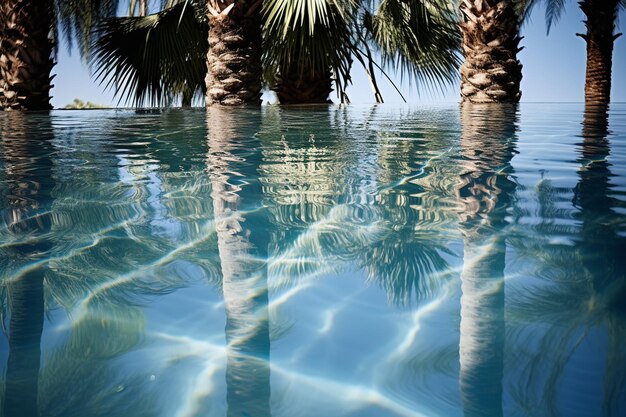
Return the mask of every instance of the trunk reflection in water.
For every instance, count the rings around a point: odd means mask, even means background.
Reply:
[[[0,342],[0,394],[7,390],[0,415],[33,417],[176,416],[456,416],[622,416],[626,402],[624,238],[625,234],[624,105],[611,109],[611,133],[605,111],[587,113],[582,127],[582,106],[526,105],[519,131],[516,106],[470,105],[462,107],[406,111],[391,108],[359,109],[355,107],[228,109],[153,112],[53,112],[51,121],[41,114],[1,114],[0,173],[0,311],[7,332]]]
[[[257,216],[262,216],[264,209],[246,206],[260,200],[260,188],[258,182],[251,183],[238,182],[238,176],[255,177],[257,168],[249,162],[260,160],[251,156],[258,147],[240,146],[237,135],[254,135],[260,124],[260,109],[236,110],[209,108],[207,112],[208,134],[208,154],[207,163],[210,173],[219,252],[223,279],[223,289],[226,317],[227,364],[226,373],[228,417],[252,416],[257,417],[270,416],[270,379],[269,356],[270,347],[268,309],[267,264],[268,235],[263,228],[252,229]],[[248,173],[234,171],[235,167],[252,171]]]
[[[535,262],[540,259],[538,276],[543,282],[539,290],[524,286],[512,293],[510,305],[512,320],[535,330],[533,346],[515,346],[514,363],[526,381],[514,394],[520,403],[531,403],[544,412],[535,415],[585,415],[624,416],[626,400],[626,357],[624,353],[626,334],[624,303],[626,296],[626,266],[623,254],[626,247],[622,217],[616,210],[623,206],[611,167],[609,122],[607,108],[586,106],[582,126],[582,141],[578,143],[578,180],[573,188],[544,186],[541,206],[542,222],[521,233],[524,242],[515,242],[516,249]],[[559,235],[569,237],[571,245],[549,244],[549,237]],[[558,211],[566,204],[571,207],[572,212],[565,214],[574,221],[558,222],[566,216]],[[511,336],[515,339],[519,338],[523,329],[518,327]]]
[[[10,315],[9,330],[9,353],[6,370],[6,383],[4,395],[4,416],[36,417],[38,413],[38,392],[42,334],[44,321],[44,277],[47,269],[41,261],[46,255],[51,245],[46,236],[50,229],[50,196],[53,186],[51,152],[52,128],[48,114],[38,115],[36,121],[31,118],[27,121],[24,113],[7,113],[0,120],[0,135],[8,188],[5,214],[0,222],[16,240],[1,248],[2,270],[8,272],[11,266],[14,274],[1,274],[5,277],[0,286],[6,286]],[[36,130],[39,140],[32,140],[31,128]],[[20,269],[13,267],[18,264]]]
[[[574,203],[580,210],[580,217],[583,221],[578,251],[583,254],[582,263],[590,277],[592,293],[589,298],[589,312],[606,325],[608,336],[608,349],[604,374],[604,396],[601,407],[602,416],[618,416],[626,414],[626,356],[623,351],[626,341],[626,327],[623,320],[626,315],[626,259],[624,255],[626,240],[617,230],[620,220],[613,209],[620,206],[620,201],[611,196],[612,192],[610,164],[607,160],[610,152],[609,147],[608,109],[604,106],[587,105],[585,109],[582,132],[583,140],[581,152],[583,165],[579,171],[579,181],[575,190]]]
[[[464,238],[464,262],[461,278],[462,282],[460,348],[460,382],[465,416],[503,416],[502,392],[504,337],[505,332],[504,307],[505,240],[503,230],[507,224],[506,215],[516,186],[509,177],[511,173],[510,162],[515,152],[517,113],[517,105],[489,104],[482,105],[466,103],[461,107],[461,150],[464,171],[457,191],[461,213],[461,228]]]

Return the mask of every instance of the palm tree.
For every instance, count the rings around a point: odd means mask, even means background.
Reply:
[[[292,2],[281,0],[264,1],[264,32],[265,40],[264,71],[265,77],[275,92],[281,104],[327,103],[332,89],[332,72],[344,79],[348,78],[351,61],[350,42],[350,26],[354,23],[359,2],[351,0],[314,2],[310,8],[306,0],[296,0]]]
[[[327,103],[334,79],[341,101],[346,101],[345,88],[350,82],[350,70],[354,59],[361,63],[371,81],[377,101],[383,101],[375,77],[375,68],[404,69],[413,80],[443,84],[452,80],[459,62],[457,52],[460,40],[451,8],[446,0],[431,2],[420,0],[404,1],[326,0],[318,2],[271,0],[264,3],[262,10],[264,50],[262,61],[264,82],[276,92],[281,103]],[[136,104],[148,98],[155,104],[170,104],[164,97],[180,94],[175,85],[185,85],[191,91],[206,91],[206,104],[240,104],[258,102],[260,91],[260,64],[256,59],[260,46],[255,43],[246,44],[245,37],[256,34],[258,1],[248,7],[244,20],[250,24],[249,29],[235,23],[245,3],[230,7],[227,1],[209,7],[208,18],[201,12],[206,4],[198,0],[170,0],[159,14],[142,18],[131,17],[114,19],[100,28],[98,40],[94,48],[95,77],[115,87],[119,95],[127,98],[134,97]],[[372,56],[378,50],[383,61],[377,64]],[[208,72],[205,85],[199,73]],[[207,62],[206,47],[209,51]]]
[[[262,46],[261,29],[262,20],[261,15],[261,6],[262,0],[207,0],[209,33],[208,38],[206,89],[205,101],[207,106],[218,105],[237,106],[247,104],[260,104],[261,90],[262,86],[261,77],[262,70],[261,63]]]
[[[460,381],[465,416],[502,416],[502,381],[504,365],[504,290],[505,242],[502,230],[507,224],[505,218],[514,190],[514,183],[508,178],[511,159],[514,153],[516,136],[516,107],[504,107],[500,104],[482,105],[467,103],[462,106],[461,120],[462,124],[461,151],[465,157],[464,170],[458,192],[458,198],[463,208],[461,228],[464,236],[464,263],[461,275],[461,284]]]
[[[94,77],[107,87],[113,87],[118,98],[137,106],[147,103],[153,106],[167,106],[179,98],[183,107],[190,107],[194,97],[205,95],[205,79],[207,72],[206,59],[208,30],[206,19],[199,16],[200,8],[198,2],[174,1],[161,12],[145,16],[116,17],[107,20],[96,28],[90,59]]]
[[[522,77],[522,66],[517,57],[521,38],[519,34],[520,15],[517,10],[515,1],[507,0],[461,0],[459,7],[462,17],[460,25],[463,36],[463,52],[465,59],[461,68],[461,97],[463,102],[487,103],[492,102],[518,102],[521,96],[520,85]]]
[[[28,109],[37,110],[50,109],[51,70],[54,64],[52,56],[53,44],[48,34],[53,25],[53,10],[50,2],[33,0],[29,1],[13,0],[6,0],[0,6],[0,107],[5,110],[10,109]]]
[[[587,49],[585,84],[585,105],[608,105],[610,101],[612,70],[612,59],[614,42],[622,33],[614,34],[619,8],[626,8],[626,0],[582,0],[577,3],[587,19],[585,23],[587,30],[586,34],[576,33],[585,40]],[[542,2],[546,3],[546,21],[548,34],[552,25],[558,21],[565,7],[565,0],[526,0],[527,16],[534,6]]]
[[[147,102],[152,105],[169,105],[177,98],[181,98],[182,107],[189,107],[195,95],[203,95],[207,105],[230,105],[259,104],[261,93],[261,39],[260,0],[251,2],[187,0],[168,0],[163,3],[163,9],[156,14],[135,16],[131,11],[130,16],[109,19],[96,29],[98,36],[93,39],[93,54],[90,60],[96,78],[107,87],[113,87],[119,98],[138,106]]]
[[[626,7],[626,0],[583,0],[579,3],[581,9],[587,18],[586,24],[587,30],[586,34],[579,35],[586,41],[587,47],[585,90],[585,103],[589,105],[607,105],[610,101],[612,62],[612,56],[615,39],[621,35],[614,32],[618,9],[618,4]]]
[[[375,76],[375,68],[402,69],[412,80],[437,84],[445,84],[453,79],[459,62],[457,54],[460,39],[450,2],[442,0],[433,1],[413,0],[408,1],[392,0],[368,1],[361,0],[325,1],[318,2],[312,7],[307,6],[307,0],[286,1],[282,0],[269,0],[264,3],[266,48],[265,65],[276,78],[272,85],[282,104],[314,103],[327,102],[332,83],[331,75],[333,73],[339,99],[346,101],[345,87],[351,83],[350,72],[354,59],[362,65],[369,79],[377,102],[383,101]],[[375,51],[381,56],[382,61],[379,65],[374,59]]]
[[[117,7],[117,0],[86,0],[74,1],[52,0],[6,0],[0,6],[0,108],[6,110],[12,109],[45,110],[50,109],[51,71],[53,67],[57,43],[57,23],[61,25],[70,47],[74,36],[78,38],[81,48],[81,52],[85,53],[89,44],[91,29],[94,23],[105,17],[113,16]]]

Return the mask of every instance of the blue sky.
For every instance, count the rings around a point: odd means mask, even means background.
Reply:
[[[543,8],[538,7],[534,11],[529,22],[522,28],[523,39],[521,45],[525,47],[518,56],[523,65],[522,102],[582,102],[584,95],[584,80],[586,51],[584,40],[574,34],[586,31],[582,21],[584,17],[574,1],[568,1],[566,12],[556,26],[551,29],[550,35],[546,35],[546,29]],[[68,54],[66,46],[62,45],[59,51],[58,62],[53,71],[58,76],[53,80],[52,103],[55,107],[62,107],[76,98],[106,105],[113,105],[117,103],[111,91],[106,91],[90,78],[88,68],[80,59],[78,53]],[[626,102],[626,52],[626,35],[616,40],[613,58],[613,71],[612,102]],[[444,93],[429,93],[427,88],[405,83],[400,86],[409,103],[422,104],[459,102],[458,84],[450,86]],[[367,80],[361,68],[356,66],[353,70],[353,85],[347,90],[352,103],[373,103],[374,99]],[[386,103],[402,103],[401,99],[393,89],[379,74],[378,79]],[[622,11],[620,15],[618,31],[624,31],[626,14]],[[400,84],[399,77],[393,77]]]

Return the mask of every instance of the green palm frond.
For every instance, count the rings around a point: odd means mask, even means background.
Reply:
[[[450,2],[438,0],[431,1],[417,0],[382,0],[373,15],[366,11],[364,15],[364,24],[371,37],[369,42],[380,54],[384,65],[409,76],[409,81],[413,81],[442,86],[454,81],[460,62],[460,37],[454,11]]]
[[[554,24],[558,23],[565,9],[567,1],[565,0],[522,0],[518,2],[523,22],[527,22],[534,7],[541,3],[545,3],[545,19],[548,34]],[[626,0],[619,0],[619,7],[626,10]]]
[[[561,16],[565,7],[565,0],[552,0],[546,3],[546,18],[547,32],[549,32],[553,24],[557,23]]]
[[[522,21],[528,21],[531,13],[534,8],[541,3],[545,3],[545,20],[548,35],[552,26],[558,22],[565,8],[566,0],[524,0],[519,3]]]
[[[442,85],[453,81],[459,65],[460,34],[457,27],[455,10],[448,0],[383,0],[379,1],[351,0],[267,0],[264,5],[266,52],[265,56],[266,78],[271,83],[273,75],[285,69],[310,72],[333,70],[339,94],[350,81],[350,71],[353,57],[362,63],[373,83],[373,67],[386,67],[408,73],[411,80]],[[380,65],[374,62],[376,58],[371,49],[378,53],[382,61]]]
[[[54,30],[56,36],[58,26],[63,33],[70,50],[77,39],[81,55],[85,57],[89,54],[92,41],[94,35],[93,30],[98,23],[108,18],[114,17],[118,8],[119,0],[55,0],[54,7],[56,23]]]
[[[183,1],[164,11],[143,17],[127,17],[110,19],[98,27],[93,45],[92,70],[95,77],[108,88],[114,88],[116,96],[122,101],[139,105],[147,103],[151,105],[168,105],[179,95],[189,98],[203,92],[206,70],[207,26],[197,20],[194,9],[188,1]]]
[[[263,7],[264,19],[265,53],[264,57],[265,79],[271,84],[276,74],[282,70],[297,71],[302,74],[307,71],[313,74],[331,69],[340,80],[345,83],[350,79],[352,30],[358,4],[357,0],[266,0]]]

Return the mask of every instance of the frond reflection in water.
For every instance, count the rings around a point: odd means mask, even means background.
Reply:
[[[626,356],[623,351],[626,344],[625,306],[626,292],[626,260],[623,255],[626,248],[623,217],[615,209],[624,208],[624,202],[617,198],[611,178],[609,117],[608,108],[587,106],[585,110],[582,131],[582,141],[579,145],[579,163],[578,180],[571,199],[578,223],[567,230],[571,245],[549,245],[541,238],[524,239],[527,243],[519,247],[523,255],[531,259],[541,258],[541,269],[536,273],[545,280],[539,290],[529,291],[524,288],[515,294],[510,308],[513,319],[523,323],[541,323],[543,331],[534,348],[517,352],[516,362],[527,364],[522,375],[528,378],[528,386],[518,394],[519,400],[526,403],[533,402],[552,415],[563,413],[592,413],[605,416],[620,416],[626,412]],[[528,232],[541,237],[562,233],[552,222],[543,222]],[[586,388],[604,379],[601,402],[589,401]],[[544,212],[551,212],[550,202],[556,200],[559,190],[547,189],[554,194],[543,199]],[[599,351],[606,349],[604,357],[595,354],[597,361],[587,356],[590,349]],[[574,387],[567,383],[566,374],[571,378],[579,378],[581,383]],[[600,359],[605,360],[604,370],[597,365]]]
[[[371,281],[379,283],[388,294],[391,302],[402,305],[433,295],[442,282],[440,278],[448,266],[441,254],[452,255],[445,248],[446,233],[453,217],[437,210],[435,202],[443,203],[447,190],[439,189],[438,174],[442,164],[437,160],[448,150],[437,141],[446,142],[435,135],[426,141],[417,136],[399,140],[373,134],[371,123],[377,123],[374,109],[370,112],[365,124],[358,124],[346,110],[320,106],[313,109],[281,109],[274,112],[271,119],[263,128],[264,160],[261,168],[264,196],[276,226],[270,270],[271,282],[278,287],[295,284],[293,278],[338,273],[343,269],[357,266],[365,270]]]
[[[259,128],[260,109],[240,111],[217,108],[207,108],[208,148],[207,163],[211,180],[213,202],[223,282],[222,286],[226,316],[227,365],[226,372],[228,417],[260,416],[270,417],[270,373],[269,362],[270,344],[268,311],[267,256],[268,238],[262,228],[252,229],[258,211],[250,211],[244,215],[241,210],[248,204],[258,201],[260,191],[256,183],[238,179],[256,177],[255,147],[249,139],[244,141],[245,147],[238,139],[244,135],[253,136]]]
[[[461,152],[464,158],[463,166],[464,171],[458,186],[459,207],[462,220],[460,226],[464,236],[464,263],[461,278],[462,282],[460,340],[460,382],[465,416],[502,416],[502,382],[504,370],[504,290],[505,242],[503,230],[507,226],[506,215],[516,186],[509,177],[511,173],[510,162],[515,152],[517,117],[517,106],[501,104],[480,105],[467,103],[461,106]]]
[[[140,348],[145,335],[143,310],[151,299],[168,294],[200,277],[211,281],[218,275],[206,250],[213,236],[212,223],[199,216],[206,209],[190,203],[201,203],[203,188],[209,189],[207,180],[182,186],[185,177],[164,169],[159,160],[152,157],[150,135],[145,124],[139,130],[112,137],[94,135],[91,124],[69,125],[64,114],[2,114],[1,164],[6,181],[1,185],[3,201],[0,228],[0,269],[3,318],[11,312],[8,333],[11,340],[5,387],[5,415],[35,416],[112,415],[127,410],[129,415],[154,415],[159,402],[152,384],[145,384],[143,372],[128,368],[128,357]],[[188,195],[184,207],[170,205],[168,194],[172,189]],[[114,131],[120,128],[118,119],[105,117],[98,122]],[[44,317],[48,320],[45,340],[41,341]],[[189,153],[201,154],[191,143]],[[184,170],[194,172],[194,166],[185,166]],[[146,403],[128,399],[142,397]],[[141,126],[141,117],[132,121]],[[202,158],[199,171],[206,167]]]
[[[0,144],[0,300],[7,337],[0,337],[0,357],[20,359],[15,337],[21,305],[31,326],[21,326],[41,348],[28,350],[27,387],[9,397],[37,399],[19,413],[61,417],[118,415],[180,417],[262,414],[280,416],[479,415],[579,416],[624,414],[625,394],[624,264],[625,208],[623,105],[611,111],[611,133],[604,118],[587,117],[581,138],[575,109],[523,105],[542,115],[524,113],[520,130],[505,106],[457,108],[417,109],[339,107],[188,110],[153,113],[128,111],[60,112],[26,115],[6,123]],[[30,305],[20,301],[19,282],[34,290]],[[0,381],[2,392],[17,379],[11,370]],[[0,113],[0,122],[14,116]]]
[[[141,309],[127,304],[123,305],[105,304],[106,301],[96,306],[92,305],[82,320],[74,323],[68,331],[69,335],[67,340],[59,346],[48,349],[43,355],[44,365],[40,373],[40,408],[42,415],[53,417],[86,415],[94,417],[112,415],[126,412],[130,415],[145,416],[153,415],[159,403],[154,392],[148,389],[142,384],[144,376],[141,372],[129,372],[128,368],[115,365],[124,363],[122,357],[141,348],[144,331],[144,318]]]

